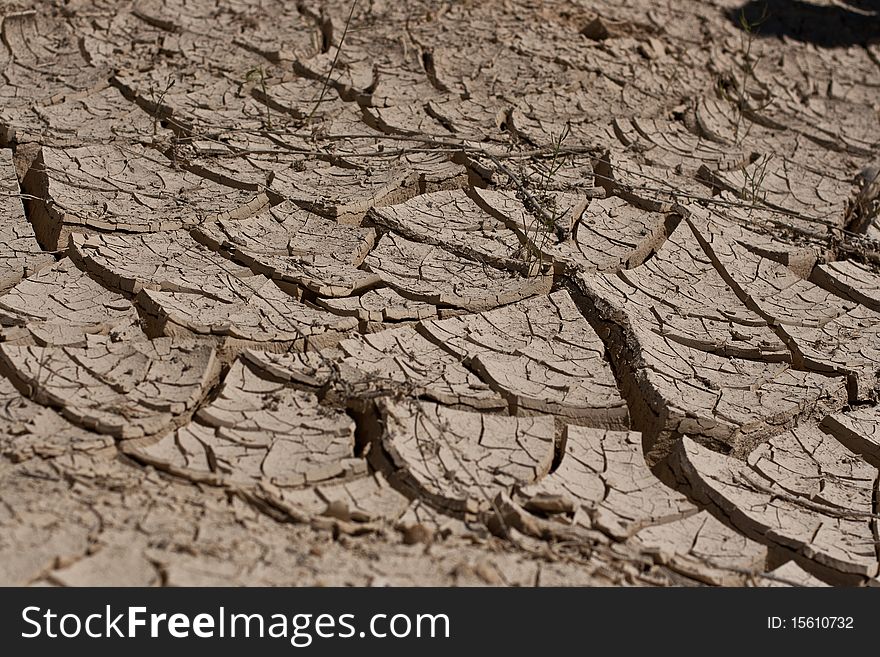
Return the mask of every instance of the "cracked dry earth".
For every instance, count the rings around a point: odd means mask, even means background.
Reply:
[[[813,2],[807,18],[840,12],[834,44],[812,42],[808,30],[785,33],[786,14],[770,14],[767,34],[742,30],[736,2],[554,1],[445,2],[225,0],[54,1],[0,3],[0,186],[0,583],[40,585],[828,585],[880,584],[880,380],[880,44],[876,4]]]

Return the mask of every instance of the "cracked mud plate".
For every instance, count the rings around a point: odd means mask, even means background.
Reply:
[[[495,3],[184,0],[39,2],[22,11],[15,2],[0,7],[0,450],[0,585],[649,585],[802,586],[879,584],[880,350],[880,61],[876,44],[832,48],[777,34],[746,34],[714,3]]]

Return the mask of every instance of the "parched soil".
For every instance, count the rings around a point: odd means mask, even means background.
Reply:
[[[738,1],[388,0],[46,0],[0,3],[0,413],[0,585],[680,585],[799,586],[880,584],[880,5],[850,0],[752,3]]]

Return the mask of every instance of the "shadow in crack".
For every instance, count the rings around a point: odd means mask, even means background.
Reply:
[[[761,36],[785,36],[799,41],[812,43],[824,47],[842,47],[880,42],[880,0],[841,0],[834,4],[827,0],[822,4],[800,0],[751,0],[745,4],[731,11],[729,16],[739,28],[745,30],[749,29]]]

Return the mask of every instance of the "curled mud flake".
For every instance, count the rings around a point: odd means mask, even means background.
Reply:
[[[545,515],[550,519],[559,518],[564,526],[569,523],[599,530],[614,539],[622,541],[637,535],[642,529],[696,513],[697,509],[682,495],[665,486],[649,470],[641,453],[641,435],[634,432],[607,431],[569,425],[566,430],[565,451],[559,467],[541,481],[520,488],[517,495],[526,510]]]
[[[242,355],[245,361],[267,378],[280,380],[298,387],[321,388],[329,384],[336,376],[336,362],[343,354],[338,348],[332,347],[317,351],[311,351],[282,353],[252,349],[245,350]]]
[[[46,106],[35,106],[32,110],[42,124],[40,133],[32,134],[25,128],[17,131],[17,141],[38,141],[44,144],[59,147],[76,147],[105,141],[109,138],[127,143],[140,143],[148,145],[154,142],[169,142],[173,136],[172,131],[164,127],[149,114],[125,98],[119,89],[110,86],[85,94],[74,94],[58,103]]]
[[[254,260],[260,256],[292,257],[305,256],[331,256],[348,265],[357,266],[362,262],[374,244],[376,236],[375,229],[340,225],[336,222],[307,212],[289,203],[281,203],[254,217],[237,221],[223,220],[202,225],[192,231],[200,241],[215,250],[227,252],[236,259],[240,257]]]
[[[829,415],[824,418],[820,426],[825,431],[832,435],[846,447],[863,458],[876,467],[880,467],[880,409],[875,405],[852,408],[846,411]]]
[[[708,584],[725,586],[742,585],[749,582],[765,569],[768,551],[764,545],[750,539],[716,519],[707,510],[676,520],[647,527],[636,535],[636,544],[641,551],[652,555],[657,562],[662,563],[680,574]]]
[[[401,204],[372,210],[369,217],[372,222],[416,242],[431,244],[472,259],[509,269],[518,270],[524,268],[522,246],[516,233],[481,208],[461,190],[451,190],[424,194]]]
[[[791,360],[788,349],[775,333],[767,321],[746,307],[706,255],[690,226],[683,221],[662,245],[654,256],[641,266],[618,273],[617,278],[605,277],[607,284],[615,287],[633,313],[641,314],[640,324],[649,326],[656,333],[690,347],[726,356],[773,361]]]
[[[407,167],[396,167],[366,170],[346,168],[318,162],[301,171],[291,170],[276,172],[270,186],[271,190],[309,211],[348,224],[358,224],[369,209],[378,205],[387,205],[400,202],[415,195],[418,191],[418,174]]]
[[[736,143],[739,139],[739,131],[745,132],[749,127],[742,124],[741,116],[737,114],[736,104],[714,93],[699,96],[694,102],[694,117],[692,131],[702,137],[722,145],[728,145]]]
[[[167,231],[196,225],[209,218],[244,209],[250,214],[255,198],[255,193],[232,189],[173,167],[171,162],[158,152],[136,145],[105,144],[69,149],[43,147],[32,163],[23,182],[24,191],[38,199],[30,203],[32,221],[41,244],[53,250],[66,243],[68,235],[75,231],[122,231],[131,233]]]
[[[146,336],[140,331],[138,314],[132,303],[120,294],[105,288],[78,268],[68,259],[64,259],[12,287],[0,300],[0,322],[3,326],[2,332],[7,342],[34,341],[39,344],[62,346],[86,346],[86,335],[109,335],[116,339],[144,340]]]
[[[564,147],[579,146],[592,146],[603,143],[602,137],[612,140],[611,132],[591,123],[596,120],[594,96],[581,89],[560,93],[556,90],[539,94],[530,94],[521,99],[509,113],[509,129],[522,139],[534,146],[542,147],[557,142],[563,134],[566,138],[563,143]]]
[[[356,327],[356,319],[336,316],[298,301],[272,281],[211,251],[181,231],[158,235],[76,236],[71,237],[72,256],[85,270],[113,288],[136,294],[135,303],[147,316],[147,334],[170,335],[206,335],[235,344],[269,344],[278,347],[303,347],[307,342],[322,346],[336,342],[342,335]]]
[[[570,422],[594,426],[624,428],[628,425],[628,413],[610,368],[604,357],[604,346],[577,308],[567,292],[561,291],[548,296],[524,301],[485,313],[423,322],[419,328],[436,343],[462,359],[511,403],[513,411],[525,415],[552,413]]]
[[[152,0],[138,4],[132,12],[142,23],[159,29],[162,34],[162,50],[171,57],[189,62],[197,62],[218,73],[237,73],[252,67],[255,58],[260,57],[275,62],[289,60],[296,56],[312,56],[316,51],[316,27],[293,7],[276,7],[273,15],[251,8],[243,7],[235,11],[218,11],[216,6],[205,3],[188,3]]]
[[[390,117],[405,117],[407,112],[420,108],[430,118],[437,120],[426,108],[429,102],[451,97],[446,91],[434,84],[430,78],[430,60],[416,63],[417,54],[413,53],[407,60],[400,56],[404,53],[395,53],[384,59],[396,59],[394,68],[379,70],[376,83],[370,93],[370,102],[366,109],[383,111],[401,109],[401,114],[392,113]],[[448,128],[439,122],[427,124],[422,134],[431,134],[432,129],[446,136]],[[369,43],[365,49],[366,54],[373,50],[373,43]],[[453,95],[454,100],[461,97]]]
[[[577,252],[571,240],[575,226],[582,216],[590,200],[586,195],[549,192],[540,194],[541,198],[530,200],[521,192],[475,188],[473,192],[479,205],[495,220],[508,227],[520,242],[516,247],[519,254],[533,260],[552,262],[558,270],[577,266],[567,256]]]
[[[240,11],[230,12],[230,32],[236,34],[235,44],[249,52],[260,54],[265,59],[274,63],[285,63],[301,57],[308,57],[318,53],[319,47],[318,30],[314,22],[294,5],[279,3],[273,6],[273,13],[269,13],[257,5],[244,5]],[[216,12],[210,11],[195,29],[216,27]]]
[[[468,187],[470,174],[468,168],[456,161],[458,154],[452,155],[441,151],[434,153],[429,150],[424,152],[416,145],[412,152],[403,151],[403,161],[406,167],[414,172],[417,177],[418,193],[423,194],[447,190],[457,190]],[[407,199],[414,194],[406,195]]]
[[[497,34],[498,16],[484,10],[480,16],[468,15],[463,8],[456,19],[450,13],[445,17],[446,29],[456,33],[457,44],[450,43],[447,39],[437,42],[435,36],[431,36],[435,43],[432,54],[434,77],[445,88],[459,95],[472,96],[479,93],[516,98],[535,92],[535,81],[541,80],[540,88],[547,89],[550,80],[558,76],[562,66],[522,50],[518,52],[495,38],[494,43],[487,39],[487,34]],[[462,33],[462,25],[470,21],[467,35]],[[532,44],[540,42],[532,36]]]
[[[125,451],[137,459],[191,480],[252,489],[261,483],[284,488],[306,485],[365,472],[365,463],[354,455],[354,422],[342,411],[321,407],[314,395],[261,377],[239,359],[228,373],[216,398],[198,411],[194,420],[153,444],[132,446]]]
[[[880,314],[861,305],[832,320],[815,327],[807,325],[782,326],[781,330],[789,336],[796,350],[807,367],[815,371],[843,374],[848,377],[851,400],[876,400],[880,387]]]
[[[426,111],[424,101],[420,100],[411,103],[394,105],[386,107],[372,107],[364,108],[364,121],[372,128],[391,135],[416,135],[422,137],[432,137],[441,138],[449,136],[449,131],[432,115]]]
[[[508,105],[499,99],[492,97],[479,97],[463,100],[453,95],[429,101],[425,105],[425,111],[448,130],[461,138],[477,141],[499,141],[503,139],[502,126],[506,127]]]
[[[619,11],[612,12],[602,7],[603,11],[595,13],[591,12],[585,17],[581,17],[582,26],[579,33],[594,41],[604,41],[610,39],[621,39],[629,37],[652,35],[659,33],[660,29],[651,23],[622,16]]]
[[[485,410],[497,410],[507,408],[503,398],[462,365],[458,357],[423,337],[412,328],[403,327],[379,332],[341,342],[339,348],[346,355],[340,362],[343,372],[343,377],[366,391],[375,386],[392,390],[399,389],[446,405]],[[351,377],[346,376],[349,369],[353,370]]]
[[[615,134],[625,147],[639,154],[647,164],[694,175],[703,167],[713,170],[727,170],[738,169],[749,163],[749,155],[735,148],[722,146],[688,132],[682,124],[651,119],[637,119],[615,119],[613,123]]]
[[[725,238],[736,243],[754,253],[788,267],[801,278],[809,279],[814,268],[823,255],[830,232],[823,226],[818,225],[809,230],[803,230],[791,224],[789,216],[768,208],[738,205],[734,196],[728,192],[721,192],[718,197],[721,202],[719,206],[706,208],[693,203],[683,204],[683,208],[694,226],[700,230],[712,224],[723,229]]]
[[[791,213],[806,218],[799,222],[806,228],[814,227],[816,222],[836,227],[843,227],[847,203],[853,195],[852,185],[833,176],[804,166],[788,158],[763,155],[742,169],[727,171],[712,171],[705,167],[700,169],[700,178],[739,197],[745,203],[761,205]]]
[[[450,306],[476,312],[515,302],[533,296],[549,292],[553,276],[542,274],[528,277],[500,270],[489,265],[458,256],[440,247],[410,241],[394,233],[387,233],[380,240],[377,246],[366,259],[366,268],[380,276],[383,281],[404,296],[435,305]]]
[[[706,198],[709,190],[699,182],[703,177],[697,179],[667,168],[648,164],[634,154],[629,154],[613,149],[600,158],[595,166],[596,184],[604,187],[609,196],[614,195],[626,200],[638,207],[653,212],[662,212],[666,213],[674,211],[679,203],[692,199]]]
[[[231,84],[228,76],[202,69],[188,73],[174,67],[160,66],[142,72],[122,71],[111,78],[111,83],[150,120],[157,137],[162,137],[162,126],[167,125],[177,134],[186,138],[161,142],[175,165],[216,182],[239,189],[252,191],[265,188],[273,173],[292,167],[302,168],[305,157],[296,151],[312,150],[306,136],[294,134],[300,125],[290,113],[280,111],[263,102],[265,89],[274,84],[270,67],[254,66],[252,59],[247,68],[240,71],[240,85]],[[284,146],[279,144],[280,136],[274,141],[264,132],[270,129],[284,134]]]
[[[428,340],[409,327],[400,327],[341,341],[337,349],[324,350],[318,354],[273,354],[250,351],[245,357],[257,367],[277,378],[316,388],[325,388],[325,394],[333,394],[350,401],[396,395],[424,398],[447,405],[469,409],[496,411],[506,409],[508,403],[462,364],[459,358]]]
[[[86,16],[78,14],[66,17],[66,22],[73,27],[79,36],[79,55],[99,70],[134,69],[140,61],[154,61],[158,55],[165,32],[162,28],[145,22],[130,11],[120,11],[108,8],[96,15]],[[132,42],[130,35],[136,32],[142,37],[137,42]]]
[[[825,263],[818,265],[813,271],[810,280],[821,287],[847,299],[851,299],[876,312],[880,312],[880,276],[873,270],[859,263],[849,260]]]
[[[35,456],[47,459],[72,452],[94,452],[113,448],[114,442],[112,437],[94,433],[81,428],[71,423],[55,411],[32,401],[20,393],[10,380],[3,377],[0,381],[0,453],[14,462],[26,461]]]
[[[249,284],[230,301],[220,301],[198,294],[144,289],[135,297],[135,302],[144,312],[148,321],[147,333],[168,336],[181,335],[185,336],[198,335],[211,337],[228,346],[236,348],[251,346],[284,350],[288,349],[319,348],[335,344],[344,336],[356,329],[357,320],[350,317],[340,317],[298,301],[279,288],[275,283],[261,276],[249,278]]]
[[[749,465],[763,476],[790,493],[814,502],[845,510],[852,509],[870,512],[877,473],[877,469],[858,457],[835,438],[812,427],[799,428],[774,437],[751,453],[748,458]]]
[[[355,317],[361,321],[389,323],[421,320],[437,317],[438,309],[432,304],[407,298],[402,296],[391,288],[386,288],[371,289],[360,295],[340,298],[325,298],[317,299],[316,303],[323,308],[338,315]]]
[[[880,314],[851,300],[846,299],[801,278],[785,266],[750,251],[734,240],[728,239],[720,226],[690,220],[708,254],[745,304],[771,324],[792,353],[792,360],[797,366],[820,372],[847,375],[851,399],[873,399],[876,395],[879,359],[878,338]]]
[[[845,397],[845,379],[796,370],[789,363],[728,357],[705,351],[663,335],[656,330],[657,317],[617,288],[617,281],[608,277],[579,275],[577,282],[606,326],[610,350],[617,360],[617,369],[630,404],[642,417],[649,459],[652,463],[663,457],[680,434],[687,433],[710,442],[720,441],[737,453],[749,453],[760,440],[801,419],[816,415],[826,409],[839,407]]]
[[[612,272],[637,266],[658,249],[678,221],[678,216],[642,210],[617,197],[590,200],[581,195],[562,193],[553,194],[554,226],[545,226],[539,223],[513,192],[476,189],[476,193],[494,215],[505,221],[534,251],[553,263],[558,271],[573,273],[577,271],[596,272]]]
[[[712,126],[715,134],[731,141],[747,141],[754,144],[779,143],[807,139],[830,154],[838,153],[860,156],[876,154],[878,119],[873,107],[877,86],[869,81],[872,69],[877,70],[868,48],[819,48],[812,52],[806,48],[797,47],[787,50],[784,57],[768,59],[760,56],[745,78],[738,72],[732,89],[724,72],[714,93],[706,94],[700,100],[696,112],[700,127]],[[742,48],[733,47],[721,55],[713,68],[730,71],[741,70]],[[762,25],[757,32],[765,32],[768,26]],[[867,27],[870,19],[860,21]]]
[[[716,221],[707,214],[690,214],[688,220],[707,255],[713,262],[744,303],[773,322],[788,325],[806,325],[817,326],[839,317],[856,306],[855,302],[845,300],[808,282],[780,263],[762,256],[743,245],[739,239],[741,230]]]
[[[878,472],[830,438],[813,429],[797,430],[780,436],[750,455],[747,463],[710,451],[686,437],[676,446],[672,459],[673,468],[682,483],[687,485],[695,499],[746,536],[795,556],[799,564],[812,574],[830,583],[853,583],[876,577],[878,570],[876,543],[876,516],[872,498]]]
[[[308,78],[295,78],[278,83],[273,81],[266,85],[258,79],[251,91],[251,95],[274,111],[288,115],[312,127],[325,121],[345,121],[355,123],[362,123],[362,114],[357,104],[344,102],[335,90],[329,88],[321,98],[322,83]]]
[[[86,348],[3,346],[0,352],[3,367],[20,389],[26,390],[29,397],[39,403],[57,408],[62,415],[73,423],[100,433],[126,439],[158,434],[169,429],[177,419],[191,412],[202,399],[218,373],[219,366],[213,348],[176,343],[167,339],[144,342],[115,342],[99,336],[90,338]]]
[[[4,83],[0,89],[0,144],[7,145],[15,141],[24,142],[40,135],[46,124],[40,119],[36,108],[50,106],[71,97],[106,87],[109,70],[99,66],[92,66],[84,60],[79,44],[78,35],[71,30],[69,23],[61,18],[34,10],[10,11],[11,7],[4,7],[1,20],[4,46],[0,61],[3,71]]]
[[[362,50],[357,50],[342,43],[342,46],[334,45],[327,51],[306,59],[299,59],[294,62],[294,69],[298,75],[323,83],[327,81],[328,86],[337,92],[343,100],[350,102],[355,100],[368,101],[376,72],[370,57]]]
[[[410,545],[420,543],[429,545],[453,536],[459,537],[488,536],[488,530],[483,523],[473,522],[460,518],[448,515],[438,510],[425,501],[418,499],[411,502],[403,515],[398,518],[394,527],[400,532],[403,543]]]
[[[489,510],[497,494],[540,479],[548,473],[553,458],[554,424],[552,418],[545,416],[522,418],[508,417],[448,409],[428,402],[382,402],[380,409],[385,428],[382,443],[400,480],[437,507],[456,514],[471,514]]]
[[[773,130],[790,131],[801,134],[823,148],[862,157],[875,155],[880,142],[876,131],[880,122],[870,105],[832,97],[824,98],[817,94],[802,102],[780,94],[759,110],[746,112],[750,120]]]
[[[0,294],[6,291],[26,276],[32,275],[53,263],[55,259],[50,255],[41,251],[32,227],[25,215],[20,194],[20,190],[12,157],[12,150],[0,150],[0,214],[4,218],[0,229]]]
[[[715,584],[732,584],[742,581],[741,571],[760,571],[766,556],[766,549],[731,530],[695,506],[683,495],[669,488],[653,475],[645,463],[642,454],[640,433],[618,432],[567,426],[565,454],[556,470],[539,482],[520,488],[514,499],[535,517],[526,519],[520,514],[513,518],[514,524],[543,538],[556,537],[563,540],[579,536],[584,541],[597,540],[590,532],[599,532],[622,545],[618,549],[648,556],[676,571],[698,580]]]
[[[111,288],[134,295],[144,289],[191,293],[228,302],[235,299],[253,273],[246,267],[235,264],[195,242],[185,231],[170,231],[157,234],[139,235],[73,235],[69,241],[71,258],[87,272]]]

